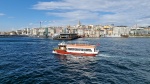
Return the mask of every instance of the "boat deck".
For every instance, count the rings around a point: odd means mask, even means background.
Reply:
[[[95,48],[95,45],[83,44],[67,44],[67,47],[75,47],[78,48],[76,47],[81,48]]]

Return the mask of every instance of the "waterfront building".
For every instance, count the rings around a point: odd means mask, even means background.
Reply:
[[[32,36],[33,34],[33,29],[30,29],[30,33],[27,35]]]
[[[105,35],[104,31],[105,33],[106,31],[103,26],[99,29],[100,31],[100,36],[102,37],[106,36]]]
[[[132,28],[130,31],[130,35],[139,36],[145,36],[150,35],[150,28],[146,27],[139,27],[137,28]]]
[[[45,31],[45,28],[39,28],[39,30],[38,31],[40,36],[43,36]]]
[[[16,30],[17,35],[22,35],[22,30]]]
[[[109,35],[108,31],[109,31],[111,27],[109,25],[105,25],[104,27],[103,25],[104,35],[104,36],[107,35]]]
[[[100,30],[100,37],[104,37],[105,33],[104,35],[104,30]]]
[[[12,31],[8,33],[10,34],[8,35],[16,35],[18,34],[14,31]]]
[[[30,35],[30,28],[24,28],[22,31],[22,35]]]
[[[144,34],[146,35],[150,35],[150,26],[145,28],[144,29]]]
[[[63,33],[63,28],[61,27],[55,27],[57,35],[58,34]]]
[[[117,26],[113,27],[112,35],[129,35],[130,28],[126,26]]]
[[[4,32],[0,32],[0,35],[4,35]]]
[[[49,27],[48,30],[48,36],[53,37],[54,35],[58,35],[62,33],[64,33],[64,31],[62,27]]]
[[[95,37],[95,31],[91,29],[89,37]]]
[[[114,30],[111,29],[107,30],[107,34],[111,36],[112,34],[113,36],[113,31]]]
[[[86,28],[85,30],[84,28],[84,35],[85,37],[89,37],[90,33],[90,29]]]
[[[94,28],[94,25],[88,25],[89,30],[90,29]]]
[[[78,35],[80,36],[84,36],[84,29],[83,28],[79,28],[77,31]]]
[[[70,27],[72,26],[68,26],[67,28],[69,31],[69,33],[76,33],[77,35],[78,32],[76,27],[74,26]]]
[[[99,30],[94,31],[96,32],[95,37],[100,37],[100,30]]]
[[[39,28],[33,28],[32,31],[32,35],[35,36],[39,35]]]
[[[27,35],[27,28],[24,28],[22,31],[22,35]]]
[[[69,33],[77,33],[78,32],[77,28],[73,27],[69,27]]]
[[[27,35],[30,35],[30,28],[27,28]]]
[[[138,36],[143,34],[144,30],[144,28],[137,27],[139,28],[132,28],[130,31],[130,35]]]
[[[48,30],[48,36],[52,37],[56,32],[54,28],[53,27],[49,27]]]

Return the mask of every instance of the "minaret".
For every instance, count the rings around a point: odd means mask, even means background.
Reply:
[[[81,26],[81,23],[79,19],[78,25]]]
[[[79,19],[77,26],[76,24],[76,27],[80,27],[81,25],[81,23]]]

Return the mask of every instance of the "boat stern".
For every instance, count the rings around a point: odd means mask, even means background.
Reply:
[[[100,53],[99,49],[98,51],[97,49],[94,53],[97,55]]]

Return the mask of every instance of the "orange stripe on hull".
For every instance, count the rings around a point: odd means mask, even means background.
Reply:
[[[92,54],[80,53],[68,52],[67,52],[64,50],[55,50],[56,54],[65,55],[69,55],[82,56],[96,56],[96,54]]]

